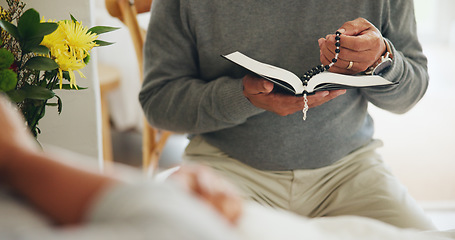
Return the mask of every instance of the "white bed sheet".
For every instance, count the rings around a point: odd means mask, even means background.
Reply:
[[[267,209],[254,203],[249,203],[245,209],[245,213],[239,225],[238,230],[241,236],[246,240],[278,240],[276,239],[297,240],[307,239],[316,240],[442,240],[455,239],[455,231],[445,231],[421,232],[409,229],[400,229],[375,220],[353,216],[331,217],[312,219],[304,218],[288,212],[276,210]]]

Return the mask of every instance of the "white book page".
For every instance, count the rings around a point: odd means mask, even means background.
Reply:
[[[320,84],[326,83],[337,84],[356,87],[364,87],[375,86],[388,85],[393,83],[377,75],[368,75],[356,76],[350,75],[338,74],[327,72],[323,72],[316,75],[311,78],[305,88],[307,92],[313,92],[317,87]]]
[[[289,83],[293,87],[296,94],[300,94],[303,93],[304,89],[302,82],[298,76],[291,72],[287,70],[274,66],[260,62],[249,57],[237,51],[230,54],[223,56],[233,62],[261,76],[265,78],[275,82],[274,79],[277,79]]]

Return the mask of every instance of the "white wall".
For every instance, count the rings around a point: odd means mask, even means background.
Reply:
[[[451,0],[434,0],[430,1],[426,0],[414,0],[416,7],[416,12],[418,27],[418,31],[422,42],[426,43],[451,44],[453,48],[455,45],[455,14],[453,14],[455,7],[455,1]]]
[[[86,77],[86,79],[81,78],[76,72],[77,81],[78,85],[89,88],[85,90],[73,91],[56,91],[63,101],[63,111],[59,116],[55,107],[48,107],[44,118],[40,121],[39,126],[42,132],[38,137],[39,142],[45,146],[52,145],[74,151],[82,154],[101,159],[101,143],[100,112],[99,87],[96,68],[96,52],[93,51],[91,62],[82,71]],[[66,19],[70,19],[70,13],[77,19],[87,26],[92,26],[92,0],[23,0],[26,5],[26,9],[33,8],[39,12],[42,18],[59,20]],[[1,6],[7,6],[5,0],[0,0]]]
[[[455,208],[455,176],[453,172],[455,168],[455,111],[453,105],[455,98],[453,91],[455,84],[451,59],[455,54],[455,16],[453,12],[455,8],[455,0],[415,0],[418,32],[425,53],[428,59],[428,67],[430,78],[430,83],[426,94],[421,101],[410,111],[403,115],[395,115],[371,106],[370,111],[376,121],[376,137],[382,139],[386,145],[380,151],[384,159],[416,199],[427,206],[436,207],[448,207]]]

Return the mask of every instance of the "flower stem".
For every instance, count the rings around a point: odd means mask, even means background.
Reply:
[[[32,122],[30,129],[35,137],[36,138],[37,137],[37,133],[36,128],[40,119],[41,119],[46,106],[48,100],[43,100],[43,102],[39,107],[35,109],[32,119]],[[58,79],[56,74],[55,74],[52,79],[48,82],[46,88],[53,90],[54,84]]]

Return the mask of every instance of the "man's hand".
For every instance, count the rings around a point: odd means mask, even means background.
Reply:
[[[300,111],[304,108],[304,98],[291,95],[272,93],[274,86],[274,84],[262,78],[251,75],[246,75],[243,79],[243,92],[246,98],[255,106],[275,113],[281,116],[285,116]],[[321,91],[307,97],[309,108],[316,107],[337,97],[345,93],[347,90],[336,90],[332,91]]]
[[[381,33],[375,26],[365,19],[359,17],[358,19],[344,23],[338,31],[342,33],[340,41],[341,46],[338,61],[328,70],[332,72],[346,74],[356,74],[364,71],[375,63],[383,54],[386,50],[386,46]],[[320,39],[318,41],[320,48],[320,59],[322,64],[326,65],[330,63],[335,54],[335,35],[333,34]],[[350,69],[348,69],[351,61],[353,63]]]
[[[236,223],[242,213],[243,201],[234,186],[215,174],[212,170],[207,167],[192,165],[184,165],[175,173],[171,177],[182,185],[185,189],[194,194],[207,203],[212,206],[223,216],[230,222],[234,224]]]

